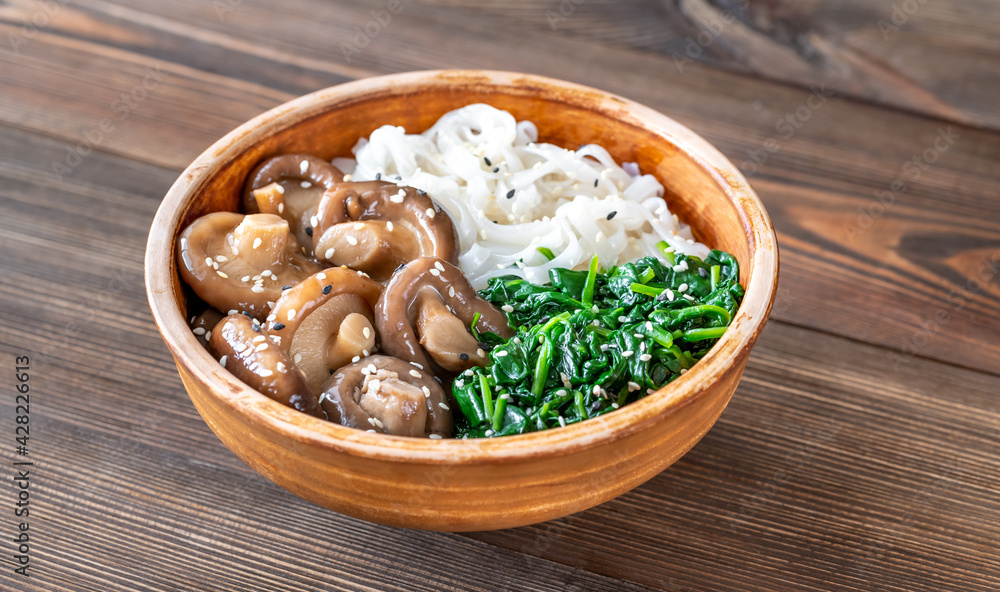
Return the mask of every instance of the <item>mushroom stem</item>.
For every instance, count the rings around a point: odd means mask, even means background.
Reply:
[[[287,246],[287,241],[289,234],[289,227],[287,222],[278,216],[270,214],[247,215],[228,237],[229,244],[243,254],[247,260],[259,262],[263,264],[275,264],[280,262]]]
[[[337,369],[349,363],[356,357],[365,357],[365,352],[371,353],[375,346],[375,329],[367,316],[357,313],[352,313],[347,315],[341,323],[334,339],[327,350],[327,367]]]

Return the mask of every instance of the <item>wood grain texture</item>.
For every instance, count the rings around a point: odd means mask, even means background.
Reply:
[[[808,90],[758,80],[694,63],[680,72],[662,56],[553,34],[523,36],[523,27],[448,7],[409,4],[359,53],[346,62],[341,49],[381,6],[377,3],[319,5],[312,0],[294,0],[277,21],[265,18],[267,6],[248,0],[220,16],[211,5],[193,0],[117,4],[103,0],[70,4],[18,53],[0,54],[11,67],[0,70],[12,92],[0,120],[63,139],[72,146],[105,117],[115,117],[115,99],[141,81],[145,67],[159,67],[164,79],[104,139],[99,148],[180,170],[214,140],[262,109],[355,75],[447,66],[482,67],[540,73],[618,92],[672,116],[713,142],[747,175],[771,212],[787,253],[786,268],[801,271],[783,275],[784,300],[774,315],[787,321],[913,354],[995,372],[1000,342],[989,337],[1000,328],[1000,277],[992,269],[1000,248],[1000,204],[995,189],[1000,180],[1000,138],[995,133],[862,104],[837,95],[818,98]],[[47,95],[33,99],[28,89],[59,89],[73,84],[73,102]],[[82,59],[96,75],[67,78],[64,63]],[[932,225],[914,224],[906,209],[911,206],[928,212]],[[889,316],[871,303],[901,300],[907,305]],[[207,55],[234,66],[230,76],[219,75]],[[140,44],[123,42],[126,31],[145,40]],[[943,213],[960,225],[933,222]],[[969,287],[968,279],[982,273],[984,280]],[[819,272],[814,252],[827,262]],[[19,17],[31,16],[26,3]],[[818,200],[813,188],[827,193]]]
[[[886,60],[901,60],[926,94],[905,81],[897,87],[921,104],[905,105],[841,88],[788,139],[774,129],[778,118],[802,106],[815,79],[800,73],[786,84],[749,76],[742,53],[715,44],[680,74],[669,53],[643,43],[680,44],[694,29],[667,34],[612,2],[584,1],[576,14],[600,9],[582,33],[550,29],[520,4],[463,8],[412,2],[377,39],[347,63],[339,47],[384,4],[289,1],[278,15],[271,4],[246,0],[220,16],[211,2],[69,2],[15,53],[8,41],[41,6],[28,0],[0,4],[0,138],[0,353],[38,355],[39,518],[38,561],[45,578],[29,583],[0,570],[0,590],[65,591],[214,589],[285,590],[993,590],[1000,587],[998,441],[998,279],[969,283],[997,250],[999,137],[989,130],[955,126],[961,137],[915,180],[904,176],[903,165],[932,145],[938,128],[954,121],[991,124],[933,107],[927,97],[963,112],[994,94],[996,22],[972,0],[926,3],[899,34],[920,33],[884,47]],[[784,266],[775,317],[753,354],[744,380],[716,428],[673,468],[624,497],[562,521],[470,538],[380,528],[316,508],[264,481],[226,450],[196,416],[149,316],[141,284],[142,245],[159,200],[184,165],[234,125],[293,96],[358,76],[411,69],[452,66],[504,68],[557,76],[617,92],[661,110],[706,136],[748,173],[777,225]],[[57,179],[51,168],[102,118],[117,117],[111,104],[159,63],[168,76],[71,172]],[[823,4],[766,2],[752,8],[814,20],[804,27],[842,28],[852,9]],[[853,242],[846,229],[900,177],[908,189]],[[770,138],[781,146],[756,170],[742,164]],[[12,432],[12,397],[0,401],[0,435]],[[3,363],[0,382],[11,385],[12,367]],[[870,10],[883,15],[892,3],[880,2]],[[853,99],[905,107],[906,113]],[[934,325],[939,310],[951,317]]]
[[[995,18],[995,4],[986,0],[941,3],[924,0],[892,0],[835,2],[788,0],[587,0],[554,0],[483,4],[470,0],[432,0],[435,5],[474,14],[487,12],[491,18],[542,35],[557,34],[610,46],[660,54],[680,73],[693,64],[705,64],[794,86],[825,85],[840,95],[969,125],[1000,129],[1000,121],[993,98],[1000,82],[1000,46],[990,20]]]

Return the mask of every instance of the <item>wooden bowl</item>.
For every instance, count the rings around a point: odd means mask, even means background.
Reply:
[[[666,116],[618,96],[558,80],[515,73],[483,71],[429,71],[369,78],[315,92],[270,110],[232,131],[196,159],[169,190],[153,222],[146,251],[146,285],[152,312],[194,405],[215,434],[246,463],[276,484],[319,505],[369,521],[411,528],[450,531],[501,529],[550,520],[600,504],[649,480],[691,449],[712,426],[731,398],[770,310],[777,283],[778,253],[773,229],[761,203],[737,169],[705,140]],[[404,126],[409,133],[425,130],[446,112],[474,102],[485,102],[536,123],[541,141],[569,147],[591,142],[604,146],[619,161],[636,161],[643,172],[654,174],[666,186],[671,209],[692,226],[699,241],[733,254],[739,260],[746,297],[726,334],[692,370],[654,394],[614,412],[560,429],[494,439],[468,440],[429,440],[368,433],[310,417],[268,399],[227,373],[198,342],[186,324],[187,306],[174,255],[176,236],[193,219],[213,211],[235,211],[246,176],[264,157],[298,151],[326,158],[349,155],[355,142],[385,124]]]

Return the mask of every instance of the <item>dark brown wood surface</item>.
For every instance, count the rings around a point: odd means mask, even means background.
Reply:
[[[1000,587],[1000,121],[995,108],[1000,79],[1000,12],[986,0],[866,2],[565,0],[540,2],[402,1],[403,8],[367,46],[345,58],[343,48],[388,2],[221,0],[6,1],[0,5],[0,379],[0,427],[1,589],[51,592],[130,590],[996,590]],[[193,409],[149,315],[142,284],[142,248],[158,202],[181,169],[218,137],[259,112],[305,92],[363,76],[440,67],[478,67],[541,73],[613,91],[659,109],[704,135],[744,170],[773,217],[782,250],[781,286],[772,317],[732,402],[710,434],[672,468],[631,493],[573,517],[516,530],[458,535],[412,532],[368,524],[312,506],[259,477],[222,446]],[[12,574],[16,523],[14,357],[31,356],[31,578]]]

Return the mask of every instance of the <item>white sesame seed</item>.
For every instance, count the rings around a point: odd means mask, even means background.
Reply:
[[[488,234],[485,229],[481,229],[479,234],[481,239],[484,240],[488,240]]]
[[[566,427],[566,422],[563,416],[558,416],[558,421],[561,427]]]
[[[320,272],[315,275],[315,276],[317,280],[322,281],[326,279],[325,273],[324,272]]]
[[[368,357],[370,354],[369,350],[365,349],[363,349],[362,352],[363,357]]]
[[[257,335],[259,336],[255,336],[252,340],[253,343],[260,343],[265,341],[266,340],[266,336],[262,335]]]
[[[285,205],[283,202],[278,204],[277,209],[279,214],[283,213]]]
[[[280,361],[276,363],[276,368],[279,372],[283,373],[286,372],[286,368],[285,364]]]
[[[672,290],[666,288],[665,292],[667,296],[667,300],[672,303],[675,299],[675,296]]]
[[[305,160],[303,160],[300,164],[300,174],[304,174],[308,171],[309,167],[309,161]]]
[[[596,243],[600,243],[606,240],[606,236],[603,232],[599,231],[595,237],[595,241]]]
[[[282,185],[278,185],[277,184],[276,189],[279,194],[284,194],[285,192],[285,190],[283,186]]]
[[[355,363],[361,360],[360,356],[354,356],[351,360],[352,363]]]
[[[294,319],[297,313],[298,312],[294,309],[289,309],[286,315],[286,319],[290,321]]]
[[[347,235],[346,240],[350,245],[355,246],[358,244],[358,240],[354,237],[352,236],[348,236]]]
[[[281,337],[277,335],[273,335],[269,336],[270,341],[276,345],[280,345],[281,341]]]
[[[225,279],[228,279],[229,276],[223,272],[221,271],[217,271],[217,274],[221,277]]]
[[[604,344],[600,345],[601,352],[606,352],[609,347],[609,345],[608,344]]]
[[[682,375],[688,372],[688,369],[684,368],[683,367],[680,371],[681,376]]]
[[[454,382],[454,386],[458,388],[460,388],[464,387],[466,381],[459,379]]]
[[[226,366],[227,361],[228,357],[227,355],[223,355],[219,360],[219,364],[224,367]]]
[[[228,260],[227,256],[221,255],[217,255],[214,259],[218,262],[227,262]]]
[[[481,348],[477,348],[476,352],[477,356],[481,357],[481,358],[486,356],[486,355],[485,351]]]
[[[377,367],[373,364],[375,363],[371,363],[366,366],[366,368],[372,373],[376,373],[377,371]]]
[[[332,246],[325,251],[324,256],[325,259],[331,259],[334,254],[335,250]]]
[[[647,362],[651,360],[652,358],[653,357],[649,354],[643,354],[639,356],[640,361]]]
[[[595,395],[600,395],[601,391],[601,387],[598,385],[594,385],[592,392]]]
[[[449,286],[449,291],[448,289],[449,297],[454,297],[456,293],[454,288],[453,286]]]
[[[514,309],[512,305],[506,304],[501,307],[501,309],[505,312],[510,313],[514,312]]]
[[[617,409],[620,407],[618,403],[616,402],[615,402],[611,404],[611,406],[613,409]]]
[[[436,277],[439,277],[441,272],[435,268],[433,268],[429,270],[432,275]]]
[[[682,293],[687,292],[688,288],[689,288],[688,284],[684,283],[683,283],[678,287],[678,291]]]
[[[261,343],[255,347],[255,351],[258,352],[264,351],[268,348],[268,344],[266,343]]]
[[[343,181],[346,182],[350,182],[352,179],[353,178],[351,174],[345,174],[343,177]]]
[[[434,218],[436,214],[433,208],[427,208],[426,213],[428,217],[433,219]]]
[[[419,369],[423,370],[424,368],[422,365],[416,362],[411,362],[409,363]]]
[[[620,323],[624,323],[628,321],[628,317],[622,315],[618,317],[618,322]]]
[[[442,439],[442,436],[438,434],[429,434],[428,437],[430,439]]]
[[[484,432],[484,436],[489,437],[494,435],[494,431],[491,429],[489,429]]]
[[[469,377],[473,376],[474,373],[473,372],[471,369],[467,369],[464,373],[465,376],[469,376]]]
[[[296,353],[293,357],[293,362],[297,364],[301,362],[302,358],[302,356],[300,353]]]
[[[679,264],[673,265],[673,271],[677,273],[687,271],[689,268],[686,259]]]
[[[276,316],[274,313],[270,314],[266,317],[266,321],[271,322],[275,321],[277,317]],[[273,307],[273,304],[270,305]]]
[[[315,215],[311,216],[309,220],[310,226],[315,227],[319,225],[319,221],[318,216]]]
[[[246,275],[241,278],[241,281],[245,283],[250,281],[250,276],[248,275]]]
[[[361,230],[365,228],[365,224],[361,222],[356,222],[353,227],[356,230]]]
[[[652,331],[653,329],[653,325],[651,321],[647,321],[645,324],[645,326],[648,331]]]
[[[622,356],[626,358],[627,358],[633,355],[634,352],[631,350],[626,350],[622,352]]]
[[[237,353],[241,353],[247,349],[247,347],[244,343],[240,342],[235,342],[232,347]]]
[[[502,350],[495,353],[496,357],[506,357],[508,354],[508,352],[504,350]]]
[[[263,369],[258,372],[260,376],[265,378],[269,377],[273,375],[273,371],[272,371],[268,369]]]
[[[215,263],[211,257],[206,257],[205,260],[206,265],[210,266],[214,266]]]
[[[193,328],[193,333],[196,335],[200,336],[205,334],[206,330],[202,327],[198,327],[194,329]]]
[[[389,232],[392,232],[394,228],[393,224],[391,221],[387,221],[386,223],[386,227]]]
[[[371,331],[369,327],[365,326],[362,331],[363,335],[366,339],[371,337]]]
[[[647,394],[650,395],[655,393],[657,391],[653,390],[655,389],[647,388]]]
[[[692,302],[696,301],[694,300],[696,299],[688,294],[683,294],[683,297],[688,300]]]
[[[445,271],[444,267],[440,261],[435,261],[434,266],[440,271]]]
[[[635,337],[641,339],[645,336],[641,333],[640,333],[637,332],[632,335]]]
[[[410,371],[409,369],[409,374],[415,378],[420,378],[423,376],[417,370],[411,369]]]
[[[231,250],[233,256],[238,256],[239,254],[239,250],[237,247],[233,246],[232,245]]]
[[[397,194],[390,196],[389,200],[394,203],[398,204],[403,202],[404,200],[402,191],[398,194]]]
[[[253,249],[256,249],[260,247],[262,243],[262,241],[259,237],[254,239],[252,246]]]
[[[369,416],[368,421],[370,424],[371,425],[375,425],[375,419],[370,417]]]
[[[421,389],[424,394],[425,398],[429,398],[431,394],[430,389],[426,386],[422,386]]]
[[[640,351],[646,352],[646,344],[645,342],[641,342],[640,345]]]
[[[449,406],[446,404],[442,402],[439,402],[438,406],[443,409],[446,410],[450,410]]]
[[[633,392],[638,390],[641,388],[639,384],[633,381],[629,381],[628,384],[628,388],[629,392]]]

